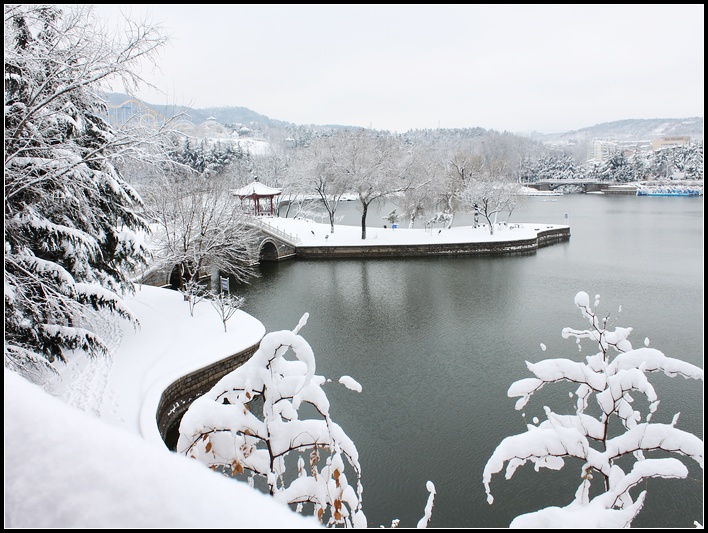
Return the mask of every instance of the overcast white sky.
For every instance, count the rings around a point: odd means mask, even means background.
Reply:
[[[187,105],[192,107],[243,106],[274,119],[300,124],[340,124],[403,132],[410,129],[472,127],[521,132],[561,132],[629,118],[678,118],[703,116],[704,72],[704,4],[538,5],[376,5],[252,4],[230,5],[203,4],[115,5],[96,6],[98,15],[115,20],[121,11],[133,19],[146,18],[172,38],[159,57],[160,72],[150,78],[164,93],[146,92],[139,95],[149,103]]]

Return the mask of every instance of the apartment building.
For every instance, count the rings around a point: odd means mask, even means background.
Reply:
[[[672,148],[684,145],[690,143],[692,137],[688,136],[665,136],[652,141],[652,146],[655,151],[660,150],[664,148]]]

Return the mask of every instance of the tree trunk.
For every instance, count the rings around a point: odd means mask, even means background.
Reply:
[[[486,214],[485,213],[485,217],[488,223],[490,232],[490,236],[494,234],[494,224],[492,221],[490,216]]]
[[[368,207],[368,203],[362,203],[362,215],[361,224],[362,232],[361,236],[362,240],[366,240],[366,222]]]

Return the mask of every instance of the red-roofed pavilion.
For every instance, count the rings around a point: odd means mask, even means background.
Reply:
[[[275,215],[274,197],[280,195],[282,191],[281,189],[273,188],[254,180],[254,181],[242,188],[232,191],[234,195],[238,196],[242,201],[247,200],[251,201],[253,205],[253,213],[255,216],[268,215]]]

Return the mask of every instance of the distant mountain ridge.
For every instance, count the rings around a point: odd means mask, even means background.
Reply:
[[[287,126],[289,123],[272,119],[245,107],[224,107],[197,109],[181,106],[151,104],[122,93],[109,93],[104,95],[109,106],[115,108],[120,107],[128,103],[139,102],[144,106],[167,118],[182,115],[184,119],[198,125],[212,118],[224,125],[250,125],[255,123],[265,126]]]
[[[690,136],[692,140],[703,140],[703,133],[704,121],[703,117],[684,118],[628,119],[603,123],[573,131],[555,134],[545,134],[535,133],[530,135],[535,139],[543,141],[560,141],[576,139],[588,140],[597,139],[618,140],[649,140],[669,136]]]
[[[550,134],[536,133],[513,133],[544,142],[599,139],[616,140],[650,140],[661,137],[687,135],[694,141],[703,140],[703,117],[684,118],[628,119],[600,124],[562,133]],[[242,125],[249,127],[256,125],[264,128],[298,126],[291,123],[270,118],[245,107],[232,106],[197,109],[172,105],[161,105],[151,104],[122,93],[111,93],[104,95],[109,105],[116,110],[128,102],[137,102],[164,117],[172,117],[181,113],[186,120],[198,125],[212,118],[221,124],[228,126]],[[344,125],[336,125],[326,124],[318,127],[329,129],[347,127]]]

